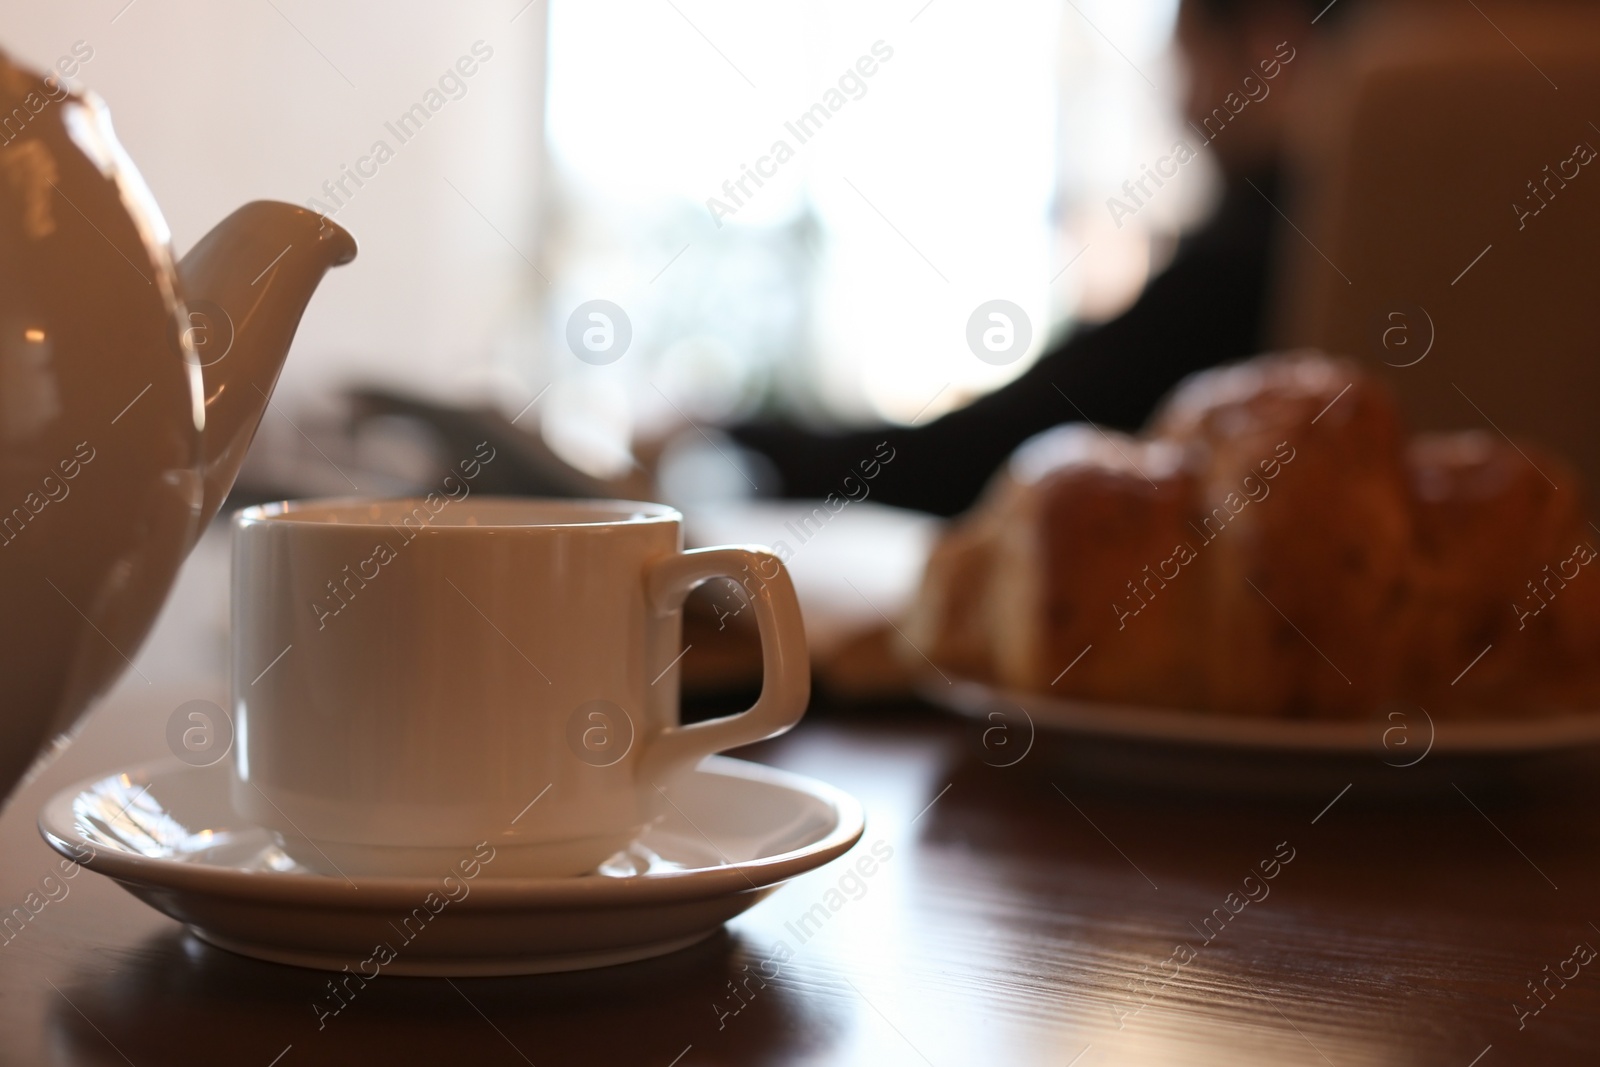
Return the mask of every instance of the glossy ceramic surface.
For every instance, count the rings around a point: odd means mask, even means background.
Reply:
[[[407,873],[419,863],[445,865],[480,841],[499,850],[501,870],[565,876],[592,868],[668,809],[661,789],[708,754],[777,735],[801,719],[809,696],[809,670],[800,611],[788,574],[773,554],[749,547],[682,551],[681,515],[661,505],[620,501],[560,501],[472,496],[469,475],[489,454],[467,460],[439,494],[410,500],[304,502],[247,509],[234,520],[232,700],[237,731],[235,806],[255,822],[276,829],[296,860],[329,873]],[[737,716],[679,727],[677,668],[683,657],[680,604],[690,588],[718,574],[742,580],[762,636],[766,675],[757,704]]]
[[[135,655],[191,543],[233,482],[308,298],[327,268],[354,257],[350,235],[315,214],[287,204],[253,203],[232,214],[177,263],[166,224],[138,172],[115,139],[105,104],[15,66],[0,55],[0,230],[0,603],[0,675],[7,689],[0,710],[0,797],[8,792],[42,748],[65,733]]]
[[[226,765],[194,768],[169,760],[77,784],[51,798],[40,816],[40,832],[57,852],[117,881],[134,895],[220,947],[267,960],[323,969],[420,975],[525,974],[603,966],[663,954],[705,938],[788,880],[844,854],[864,829],[861,806],[845,793],[807,777],[717,756],[671,785],[669,812],[636,843],[584,876],[546,879],[506,877],[495,854],[468,850],[429,873],[407,878],[325,876],[308,871],[278,848],[272,832],[234,810]]]

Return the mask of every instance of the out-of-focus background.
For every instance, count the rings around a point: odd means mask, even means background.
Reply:
[[[258,197],[317,204],[358,237],[360,258],[325,281],[303,323],[241,488],[264,495],[350,491],[346,479],[306,446],[308,436],[349,475],[368,467],[397,488],[426,474],[429,441],[391,419],[343,436],[346,389],[371,387],[439,402],[491,405],[511,419],[545,389],[536,423],[544,442],[581,471],[609,478],[627,469],[630,442],[675,418],[713,421],[774,409],[811,422],[924,421],[1022,373],[1056,328],[1123,308],[1213,192],[1209,159],[1200,159],[1144,210],[1114,226],[1104,204],[1127,177],[1169,150],[1176,135],[1175,0],[1027,2],[994,7],[918,2],[740,4],[711,0],[315,4],[301,0],[256,0],[223,6],[192,0],[70,0],[7,15],[3,46],[41,68],[78,47],[93,50],[74,81],[109,100],[120,135],[166,212],[180,253],[237,204]],[[1036,326],[1028,355],[1005,367],[974,360],[962,337],[973,306],[999,296],[1019,304]],[[625,358],[601,367],[573,358],[564,334],[574,308],[597,298],[625,308],[633,333]],[[845,104],[803,144],[785,128],[842,84]],[[440,89],[445,102],[402,144],[399,117]],[[758,163],[780,137],[797,148],[792,160]],[[724,191],[759,164],[769,178]],[[472,77],[446,75],[464,55],[477,67]],[[383,140],[393,157],[361,163]]]

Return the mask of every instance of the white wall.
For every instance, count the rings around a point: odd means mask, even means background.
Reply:
[[[362,246],[358,261],[331,274],[311,304],[279,390],[289,405],[316,400],[347,379],[376,377],[435,396],[480,394],[499,351],[532,341],[533,305],[544,285],[522,257],[536,262],[545,56],[545,1],[481,0],[319,3],[314,0],[134,0],[53,0],[12,6],[0,23],[0,48],[37,67],[49,66],[81,39],[95,50],[75,81],[110,102],[118,133],[164,208],[179,254],[237,205],[258,197],[303,203],[383,137],[396,153],[336,215]],[[414,139],[403,145],[383,126],[422,98],[444,71],[481,39],[494,53],[466,83],[466,95],[443,105]]]

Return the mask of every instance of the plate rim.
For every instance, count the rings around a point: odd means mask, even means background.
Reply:
[[[865,814],[860,802],[844,790],[806,775],[724,755],[712,755],[687,774],[755,782],[806,795],[823,803],[834,815],[833,825],[814,842],[778,854],[719,866],[646,874],[630,878],[538,877],[497,878],[475,881],[473,891],[453,906],[464,911],[518,911],[569,906],[590,908],[675,903],[765,890],[836,859],[855,845],[865,832]],[[221,773],[216,766],[195,767],[169,756],[89,776],[52,794],[39,811],[37,827],[46,844],[62,856],[123,884],[270,904],[301,904],[359,912],[413,903],[438,888],[438,877],[370,876],[353,878],[355,895],[344,878],[307,872],[271,873],[201,865],[169,858],[145,856],[91,841],[75,830],[71,804],[78,796],[100,782],[127,774],[133,782],[178,774]],[[84,846],[91,854],[80,859]]]
[[[1002,703],[1015,704],[1036,726],[1065,734],[1201,748],[1332,755],[1367,755],[1383,751],[1384,721],[1374,716],[1345,720],[1302,720],[1215,714],[1210,712],[1076,699],[1022,691],[948,674],[944,680],[921,678],[916,689],[929,702],[972,719],[984,719]],[[1501,756],[1531,755],[1600,745],[1600,712],[1464,721],[1433,717],[1422,709],[1433,734],[1429,752],[1436,755]]]

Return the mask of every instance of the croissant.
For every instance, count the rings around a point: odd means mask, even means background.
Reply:
[[[1057,427],[1021,446],[972,511],[954,522],[935,549],[908,620],[907,635],[934,661],[963,676],[1063,697],[1202,710],[1237,716],[1327,718],[1367,716],[1396,700],[1462,716],[1559,709],[1600,699],[1600,567],[1593,568],[1600,530],[1587,522],[1581,479],[1559,456],[1477,433],[1407,437],[1397,406],[1382,386],[1351,361],[1298,351],[1195,374],[1178,386],[1138,438],[1080,424]]]

